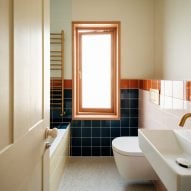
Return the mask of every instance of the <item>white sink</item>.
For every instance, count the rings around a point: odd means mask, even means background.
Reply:
[[[169,191],[191,191],[191,168],[186,168],[182,167],[176,163],[176,159],[180,157],[180,158],[184,158],[191,161],[191,130],[187,129],[162,130],[147,130],[141,129],[143,130],[139,130],[139,143],[140,147],[148,160],[164,184]]]

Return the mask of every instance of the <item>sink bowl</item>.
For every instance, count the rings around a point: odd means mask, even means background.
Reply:
[[[143,129],[139,131],[139,143],[140,147],[148,160],[168,190],[169,191],[191,191],[191,168],[185,168],[176,163],[176,158],[183,158],[191,162],[191,130],[187,129],[160,130],[149,130]]]

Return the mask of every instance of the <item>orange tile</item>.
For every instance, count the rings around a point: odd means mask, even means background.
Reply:
[[[153,89],[157,89],[157,80],[151,80],[151,88]]]
[[[61,82],[63,82],[59,79],[51,79],[50,84],[51,87],[61,87]],[[67,89],[72,89],[72,80],[64,80],[64,88]]]
[[[152,80],[147,80],[147,88],[149,91],[152,87]]]
[[[64,88],[67,89],[72,89],[72,80],[68,79],[66,80],[64,80]]]
[[[129,80],[129,88],[139,88],[139,80]]]
[[[139,80],[139,88],[145,90],[150,90],[150,88],[155,89],[159,89],[160,91],[161,85],[161,81],[159,80]]]
[[[147,80],[143,80],[143,90],[148,90],[148,87]]]
[[[186,81],[186,88],[189,89],[190,89],[191,85],[191,81]]]
[[[143,80],[139,80],[139,88],[142,89],[143,89]]]
[[[123,89],[129,88],[129,80],[125,79],[121,79],[120,82],[120,88]]]

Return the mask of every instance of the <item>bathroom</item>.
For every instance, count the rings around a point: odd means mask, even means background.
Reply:
[[[72,21],[121,21],[121,48],[120,52],[121,56],[120,99],[120,119],[116,120],[72,120],[71,126],[70,149],[70,154],[73,159],[70,168],[72,169],[76,166],[85,165],[85,160],[93,166],[94,162],[99,166],[99,161],[95,161],[99,157],[101,162],[100,163],[111,162],[108,156],[113,156],[112,145],[112,140],[117,137],[124,136],[138,136],[138,128],[155,129],[167,129],[177,127],[180,119],[182,115],[190,111],[190,74],[187,69],[190,59],[188,55],[185,60],[186,53],[191,48],[188,42],[190,38],[188,34],[190,30],[190,24],[188,24],[188,6],[185,2],[178,5],[179,2],[173,3],[173,1],[122,1],[101,1],[76,1],[59,0],[51,2],[51,32],[64,30],[65,34],[65,55],[65,70],[64,74],[65,82],[65,109],[66,115],[61,119],[63,122],[70,121],[72,117],[72,65],[72,54],[71,50],[72,44],[72,30],[71,25]],[[71,180],[67,176],[63,176],[63,181],[59,189],[73,190],[69,186],[72,181],[74,187],[81,186],[74,184],[79,181],[88,187],[88,184],[83,182],[84,177],[79,172],[78,176],[82,176],[81,179],[77,177],[77,181]],[[160,105],[150,101],[150,89],[160,90]],[[155,189],[162,190],[166,190],[160,181],[155,181]],[[144,186],[129,185],[129,187],[123,188],[128,190],[139,189],[144,189]],[[122,188],[110,183],[114,188],[113,190],[123,190]],[[94,184],[90,181],[89,188]],[[179,64],[180,59],[185,61]],[[188,128],[190,123],[185,123]],[[152,189],[147,186],[147,190]],[[99,187],[99,189],[107,189]],[[108,190],[112,190],[110,186]]]
[[[50,0],[50,13],[48,8],[49,4],[47,0],[34,0],[30,2],[20,0],[13,5],[13,1],[9,0],[5,2],[1,0],[0,10],[1,18],[8,18],[0,22],[5,29],[0,36],[2,42],[8,40],[0,45],[1,55],[9,55],[9,60],[2,58],[1,63],[5,62],[10,63],[5,66],[0,65],[0,83],[3,91],[0,90],[1,95],[0,110],[1,131],[0,140],[0,191],[28,191],[56,190],[79,191],[89,190],[140,191],[166,191],[164,183],[158,176],[149,181],[130,182],[120,175],[113,156],[112,141],[118,137],[138,137],[138,129],[155,130],[164,130],[177,128],[183,114],[191,112],[191,83],[190,76],[191,58],[190,54],[191,48],[191,26],[190,22],[191,14],[191,1],[185,0],[68,0]],[[116,119],[112,118],[74,119],[74,111],[73,66],[73,48],[72,24],[74,22],[120,22],[120,74],[118,92],[120,96],[119,105],[120,116]],[[42,62],[49,62],[49,40],[44,41],[40,38],[49,39],[48,25],[51,33],[58,33],[64,30],[64,70],[63,111],[58,110],[53,111],[49,103],[49,87],[46,83],[50,78],[45,71],[42,79],[43,70],[49,70],[48,66],[42,64]],[[45,127],[58,128],[59,134],[56,139],[60,141],[59,146],[55,141],[50,148],[47,143],[45,152],[43,140]],[[183,128],[190,128],[191,122],[188,118]],[[33,34],[33,27],[40,27],[37,33]],[[56,84],[51,80],[50,87]],[[51,153],[51,158],[47,155],[47,151]],[[15,25],[6,25],[6,22],[10,23]],[[20,177],[16,176],[20,171]],[[19,166],[25,167],[20,170]],[[145,165],[139,163],[140,167]],[[41,58],[34,57],[34,54]],[[8,70],[9,75],[5,75]],[[15,155],[13,151],[17,150]],[[24,25],[28,27],[20,27]],[[54,152],[52,148],[56,148]]]

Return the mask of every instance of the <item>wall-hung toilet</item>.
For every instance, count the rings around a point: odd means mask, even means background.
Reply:
[[[153,180],[157,180],[157,177],[154,171],[147,160],[144,156],[139,146],[138,137],[116,137],[112,142],[112,146],[115,162],[120,175],[128,181],[142,181]]]

